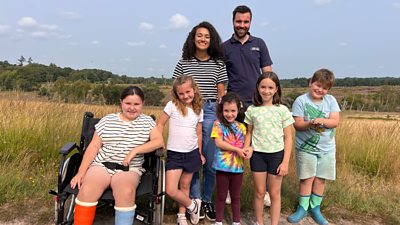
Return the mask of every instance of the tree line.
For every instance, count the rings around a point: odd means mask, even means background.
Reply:
[[[87,69],[77,70],[67,67],[62,68],[52,63],[45,65],[36,63],[29,57],[28,62],[23,56],[18,60],[19,64],[12,64],[7,61],[0,61],[0,91],[23,91],[30,92],[35,91],[41,96],[46,96],[50,99],[66,102],[75,103],[90,103],[113,104],[118,103],[119,95],[120,91],[128,85],[134,84],[142,87],[146,95],[146,103],[152,105],[162,105],[161,100],[165,97],[164,93],[160,91],[159,86],[172,84],[172,78],[142,77],[130,77],[126,75],[117,75],[105,70],[95,69]]]
[[[0,91],[35,91],[41,96],[45,96],[49,99],[73,103],[86,103],[117,104],[120,91],[126,86],[131,84],[140,85],[145,91],[147,104],[152,105],[162,105],[162,99],[166,96],[160,89],[161,86],[172,86],[172,78],[160,77],[143,77],[139,76],[135,77],[114,74],[108,71],[97,69],[84,69],[78,70],[67,67],[62,68],[52,63],[46,65],[35,63],[30,56],[27,61],[22,55],[18,60],[18,64],[13,64],[6,61],[0,61]],[[335,84],[336,87],[372,86],[391,86],[400,85],[400,78],[387,77],[355,78],[348,77],[336,79]],[[352,96],[348,97],[343,105],[352,109],[372,109],[376,108],[378,99],[380,105],[384,102],[387,108],[394,108],[387,106],[397,103],[397,101],[387,100],[387,96],[393,97],[392,95],[397,92],[388,87],[383,91],[389,95],[385,96],[377,96],[371,101],[366,102],[365,97],[359,96]],[[297,87],[308,87],[308,78],[301,77],[292,79],[281,79],[281,85],[286,88]],[[289,97],[295,98],[297,96],[286,96]]]

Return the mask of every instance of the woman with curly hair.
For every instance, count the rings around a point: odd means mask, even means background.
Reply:
[[[215,112],[216,102],[225,94],[225,84],[228,80],[225,63],[223,62],[224,55],[221,38],[215,28],[209,22],[203,21],[194,27],[189,34],[183,46],[182,59],[179,60],[175,68],[173,76],[174,79],[183,75],[192,76],[198,85],[204,102],[203,106],[204,116],[202,127],[202,149],[205,159],[205,163],[203,166],[203,185],[200,184],[199,172],[194,173],[191,184],[190,197],[196,199],[202,199],[200,218],[206,217],[211,221],[215,221],[215,210],[211,200],[214,189],[215,177],[215,170],[212,166],[214,155],[216,149],[215,142],[210,137],[213,124],[216,119]],[[201,196],[200,186],[204,188]]]

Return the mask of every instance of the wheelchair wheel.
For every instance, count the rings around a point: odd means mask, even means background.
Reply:
[[[158,197],[158,204],[156,204],[156,209],[154,212],[153,218],[154,218],[155,225],[159,225],[163,224],[164,213],[165,199],[165,194],[164,194]],[[160,164],[158,182],[157,194],[163,193],[165,193],[165,162],[164,160],[160,160]]]
[[[73,220],[75,203],[76,196],[75,194],[63,193],[63,195],[57,196],[55,200],[55,213],[56,225],[65,224],[65,225],[69,225],[73,224]],[[67,174],[67,170],[71,161],[71,157],[65,160],[62,171],[62,182],[64,182],[66,178]]]

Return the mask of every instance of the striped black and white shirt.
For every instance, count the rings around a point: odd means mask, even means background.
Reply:
[[[218,96],[217,89],[217,83],[226,83],[228,80],[226,68],[225,63],[221,60],[215,60],[211,59],[206,61],[201,61],[195,58],[188,60],[180,59],[174,70],[173,76],[172,78],[174,79],[182,75],[193,76],[193,77],[198,85],[202,96],[204,100],[217,100]]]
[[[150,132],[155,125],[154,120],[149,116],[142,114],[138,116],[135,120],[128,122],[121,120],[119,116],[121,113],[112,113],[114,114],[109,114],[104,117],[95,125],[95,129],[102,141],[102,145],[93,163],[100,166],[102,162],[112,162],[121,164],[125,157],[132,149],[145,143],[150,140]],[[138,169],[142,172],[144,172],[142,165],[144,161],[144,154],[137,154],[135,158],[130,163],[130,170],[134,169]],[[107,169],[110,174],[114,174],[115,171]]]

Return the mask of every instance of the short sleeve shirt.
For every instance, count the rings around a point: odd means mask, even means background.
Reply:
[[[226,83],[228,80],[227,74],[226,67],[224,62],[220,60],[215,60],[211,59],[206,61],[201,61],[195,58],[192,59],[188,60],[181,59],[177,64],[174,70],[173,79],[183,75],[192,76],[198,85],[203,99],[208,100],[217,100],[218,96],[217,89],[217,83]]]
[[[335,137],[335,129],[321,126],[317,128],[313,127],[304,131],[296,131],[296,149],[316,154],[327,152],[336,152]],[[298,117],[304,117],[304,121],[309,121],[318,118],[329,118],[331,112],[340,112],[340,108],[337,102],[335,97],[329,94],[324,96],[323,100],[317,103],[313,102],[309,94],[310,93],[306,93],[296,98],[296,99],[292,106],[293,116]]]
[[[252,139],[252,146],[254,151],[266,153],[273,153],[278,152],[284,149],[284,134],[283,129],[290,125],[294,123],[294,120],[291,113],[286,106],[282,105],[262,106],[258,106],[250,105],[245,113],[245,118],[244,122],[249,125],[253,126]]]
[[[198,144],[197,129],[198,123],[203,122],[203,109],[198,116],[191,108],[187,108],[187,115],[183,116],[172,101],[169,101],[163,111],[169,116],[169,129],[167,147],[168,150],[179,152],[186,153],[198,148]]]
[[[226,67],[229,81],[227,89],[238,94],[241,98],[247,102],[251,102],[253,93],[256,86],[256,82],[261,73],[261,69],[266,66],[269,66],[273,64],[266,44],[261,38],[255,37],[250,35],[249,39],[243,44],[235,39],[233,36],[228,40],[223,43],[226,62]]]
[[[101,162],[112,162],[121,164],[125,157],[132,149],[145,143],[150,140],[150,132],[155,125],[154,120],[149,116],[141,114],[133,121],[127,122],[120,119],[120,113],[115,113],[104,116],[95,126],[95,130],[101,139],[102,145],[94,161],[95,164],[102,165]],[[130,163],[130,168],[141,168],[144,161],[144,154],[137,154],[135,158]],[[116,171],[108,170],[112,175]]]
[[[233,133],[230,132],[229,129],[218,120],[217,119],[214,123],[211,134],[211,138],[220,138],[225,141],[229,144],[236,147],[243,148],[244,144],[244,137],[246,133],[246,128],[243,123],[235,122],[230,124],[233,131]],[[243,168],[244,163],[243,158],[239,156],[236,152],[230,151],[226,151],[217,147],[217,149],[215,152],[213,166],[217,170],[226,172],[239,173],[243,173],[244,169]]]

